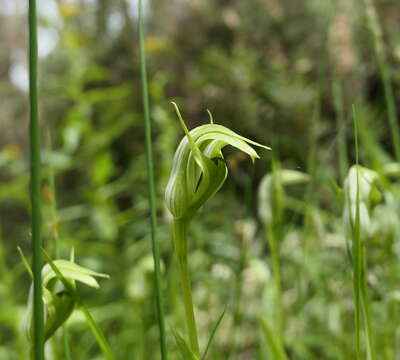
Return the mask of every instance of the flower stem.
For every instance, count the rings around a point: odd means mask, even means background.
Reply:
[[[40,151],[40,137],[38,107],[38,92],[37,69],[38,55],[37,32],[36,5],[36,0],[29,0],[29,10],[28,14],[29,20],[29,87],[30,109],[30,141],[31,183],[30,187],[32,211],[32,248],[33,256],[32,260],[33,282],[33,330],[33,340],[32,355],[35,360],[44,360],[44,336],[42,286],[41,272],[42,268],[42,254],[41,249],[42,245],[41,228],[41,198]]]
[[[188,335],[192,352],[199,357],[200,351],[195,318],[194,313],[193,303],[191,289],[190,278],[187,259],[187,242],[186,235],[187,221],[179,219],[174,219],[173,226],[173,230],[175,249],[177,256],[179,267],[182,291]]]
[[[268,227],[267,233],[267,237],[270,250],[274,282],[275,302],[276,310],[275,317],[275,321],[276,333],[278,334],[280,341],[282,341],[284,330],[284,311],[282,295],[281,271],[281,267],[279,255],[279,246],[277,242],[277,235],[276,226],[273,225]]]

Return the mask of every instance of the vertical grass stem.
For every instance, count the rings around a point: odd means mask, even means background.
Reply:
[[[161,283],[159,246],[157,240],[157,227],[155,193],[154,174],[151,132],[151,124],[149,110],[149,104],[147,78],[146,63],[144,39],[142,1],[139,0],[138,4],[139,18],[139,27],[138,31],[139,35],[139,44],[140,60],[142,87],[143,105],[144,112],[145,128],[146,155],[148,175],[148,183],[149,201],[151,216],[150,222],[151,226],[151,232],[152,250],[154,262],[155,276],[156,300],[156,304],[158,316],[158,321],[160,337],[160,341],[161,359],[166,360],[167,358],[167,353],[165,335],[165,327]]]
[[[30,153],[31,175],[30,188],[32,219],[31,221],[32,243],[32,248],[33,292],[33,342],[32,355],[34,360],[44,360],[44,328],[41,269],[42,269],[42,254],[41,250],[42,246],[41,225],[41,181],[40,164],[41,160],[40,149],[40,136],[38,106],[38,89],[37,70],[38,64],[37,23],[37,17],[36,0],[29,0],[28,18],[29,28],[29,88],[30,110]]]
[[[396,103],[391,82],[390,70],[386,58],[384,48],[382,31],[373,1],[374,0],[364,0],[364,4],[367,21],[373,42],[374,51],[383,87],[389,122],[396,161],[400,163],[400,133]]]

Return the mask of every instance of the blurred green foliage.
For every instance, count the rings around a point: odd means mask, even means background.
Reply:
[[[342,216],[343,198],[341,190],[343,175],[339,173],[338,136],[348,145],[348,164],[354,164],[351,116],[351,104],[358,106],[360,135],[360,162],[384,176],[381,201],[376,207],[373,223],[375,231],[368,241],[368,276],[379,359],[399,358],[400,287],[399,200],[398,168],[384,174],[393,154],[383,92],[361,1],[275,0],[167,1],[147,1],[146,43],[154,139],[157,194],[167,325],[179,329],[184,325],[170,234],[170,219],[162,201],[175,147],[183,134],[169,101],[177,101],[190,128],[208,121],[206,109],[211,109],[216,122],[258,142],[270,145],[282,169],[299,169],[313,176],[306,189],[291,189],[280,215],[280,254],[282,270],[282,295],[285,311],[284,346],[290,359],[354,359],[351,267]],[[43,133],[44,205],[45,244],[50,252],[54,251],[53,228],[59,227],[63,259],[74,246],[79,264],[111,276],[96,293],[82,288],[82,295],[106,334],[117,358],[157,359],[159,350],[151,267],[143,120],[137,40],[135,0],[46,1],[57,12],[51,16],[44,10],[40,17],[41,30],[56,32],[57,44],[40,63],[40,109]],[[261,178],[271,171],[271,155],[266,151],[254,166],[239,154],[227,149],[226,158],[232,177],[190,227],[190,261],[200,338],[203,345],[222,311],[227,309],[210,353],[210,359],[271,359],[259,322],[259,315],[270,317],[274,310],[270,252],[265,237],[264,225],[258,215],[257,188]],[[29,164],[27,150],[27,94],[15,80],[25,49],[24,8],[16,5],[14,11],[0,13],[0,100],[0,360],[26,359],[26,343],[21,327],[30,281],[17,254],[17,245],[30,252]],[[400,34],[398,28],[400,5],[397,0],[380,0],[375,2],[384,33],[383,39],[397,103],[399,99]],[[75,312],[69,321],[73,359],[100,359],[99,351],[80,314]],[[56,335],[48,350],[57,359],[63,359],[60,337]],[[52,193],[47,180],[50,165],[56,173],[56,194]],[[169,332],[168,341],[172,359],[178,358],[174,337]],[[57,219],[52,215],[51,204],[57,199]],[[48,131],[54,141],[49,151]]]

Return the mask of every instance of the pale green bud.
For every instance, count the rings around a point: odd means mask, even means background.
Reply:
[[[378,174],[374,171],[359,165],[353,165],[350,169],[344,181],[344,186],[345,202],[343,212],[343,218],[346,225],[350,230],[356,222],[357,208],[359,208],[360,228],[363,236],[369,236],[371,233],[371,224],[370,213],[372,209],[372,204],[378,200],[377,189],[376,184],[378,180]]]

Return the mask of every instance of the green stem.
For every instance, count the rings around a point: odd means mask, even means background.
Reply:
[[[72,359],[71,354],[69,343],[69,332],[67,327],[65,326],[67,325],[63,325],[62,327],[63,343],[65,359],[67,360],[71,360]]]
[[[200,354],[200,349],[198,339],[197,331],[192,298],[190,278],[187,259],[187,243],[186,234],[187,222],[184,220],[174,219],[173,224],[173,228],[175,249],[179,266],[180,275],[183,299],[185,312],[188,335],[192,352],[199,357]]]
[[[54,254],[56,259],[59,259],[61,257],[60,250],[60,240],[58,219],[57,210],[57,204],[56,189],[54,169],[50,161],[49,163],[48,169],[49,171],[49,184],[51,191],[51,223],[53,236],[54,246]],[[71,360],[71,353],[69,343],[69,335],[67,326],[64,323],[62,326],[62,335],[64,352],[65,360]],[[48,147],[49,155],[51,154],[53,149],[52,142],[51,133],[49,129],[48,134]]]
[[[145,125],[146,157],[148,176],[148,183],[149,203],[151,214],[150,222],[151,228],[151,235],[152,249],[155,273],[156,302],[160,339],[161,359],[167,360],[166,337],[161,285],[160,257],[159,246],[157,239],[157,229],[156,202],[153,159],[151,132],[151,124],[149,110],[149,101],[147,79],[146,62],[144,40],[142,1],[139,0],[138,6],[139,16],[139,46],[141,70],[142,91]]]
[[[352,215],[351,203],[349,200],[349,208],[350,224],[352,224],[352,236],[353,258],[353,285],[354,291],[355,313],[356,350],[356,354],[357,360],[361,358],[361,328],[362,306],[361,284],[362,280],[362,255],[360,227],[360,207],[359,178],[359,171],[358,167],[359,163],[358,140],[358,128],[355,108],[353,105],[354,136],[355,140],[355,151],[357,171],[356,205],[355,220],[353,224]]]
[[[97,325],[94,319],[88,310],[86,306],[80,301],[79,306],[80,309],[84,315],[89,326],[105,356],[107,360],[113,360],[115,359],[109,346],[104,336],[104,335],[100,329]]]
[[[359,227],[359,222],[357,221],[357,217],[359,220],[359,210],[356,210],[356,221],[354,225],[352,237],[353,239],[353,284],[354,294],[355,316],[355,323],[356,345],[356,358],[361,360],[361,314],[362,310],[360,285],[361,281],[361,271],[360,266],[361,262],[360,255]],[[351,213],[350,211],[350,216],[352,216]]]
[[[284,313],[282,297],[281,271],[281,267],[278,248],[276,232],[272,223],[267,229],[267,235],[268,243],[270,250],[272,265],[273,279],[274,283],[275,305],[276,309],[275,316],[275,324],[276,332],[279,336],[280,340],[283,336],[284,320]]]
[[[353,249],[354,257],[353,261],[354,271],[354,290],[355,294],[356,320],[357,360],[361,355],[360,335],[361,331],[361,317],[363,316],[366,337],[365,341],[367,349],[367,360],[375,360],[376,356],[373,344],[373,333],[370,312],[366,273],[367,272],[366,255],[366,251],[362,243],[361,236],[360,209],[359,169],[358,134],[358,118],[354,107],[353,106],[354,129],[357,172],[356,206],[356,215],[355,222],[352,226]],[[352,219],[351,207],[349,208],[350,220]]]
[[[44,330],[43,309],[41,272],[43,263],[41,250],[42,246],[41,225],[41,198],[40,151],[40,137],[38,107],[38,93],[37,70],[38,56],[37,33],[36,0],[29,0],[29,86],[30,108],[30,151],[31,173],[31,183],[30,188],[32,212],[32,247],[33,255],[32,259],[33,281],[33,346],[32,353],[35,360],[44,360]]]
[[[266,319],[262,317],[261,320],[262,329],[267,343],[270,351],[273,356],[273,359],[278,360],[288,360],[288,358],[285,352],[284,348],[282,344],[281,339],[275,335],[274,331],[272,331]]]
[[[361,292],[363,304],[363,311],[365,327],[366,337],[367,355],[367,359],[371,360],[375,360],[376,357],[374,348],[373,331],[371,319],[369,301],[369,297],[367,287],[367,278],[366,274],[367,268],[366,254],[366,250],[363,246],[361,250],[362,254],[362,273]]]
[[[339,76],[336,75],[333,82],[332,88],[334,104],[336,116],[336,130],[337,136],[339,168],[341,182],[344,179],[348,170],[348,161],[346,135],[346,129],[344,109],[343,99],[343,95],[342,86],[340,81],[337,77]]]
[[[386,105],[387,107],[389,123],[391,131],[392,139],[396,160],[398,162],[400,162],[400,131],[397,118],[397,114],[396,101],[393,93],[393,89],[391,83],[390,70],[385,56],[382,31],[374,5],[373,0],[364,0],[367,21],[373,41],[374,51],[381,79],[383,85]]]

